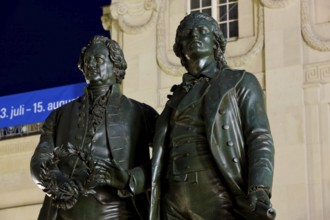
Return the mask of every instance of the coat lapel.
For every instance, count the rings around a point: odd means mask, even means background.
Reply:
[[[172,97],[167,102],[164,109],[157,119],[154,139],[153,158],[153,169],[160,169],[159,158],[163,156],[163,149],[165,145],[166,139],[168,135],[170,124],[170,120],[172,112],[176,109],[178,105],[186,93],[182,86],[182,84],[180,84],[176,90],[174,92]]]
[[[244,74],[244,70],[240,71],[234,71],[228,68],[222,70],[218,75],[211,80],[211,85],[209,91],[205,96],[204,111],[205,109],[205,117],[206,133],[211,144],[211,136],[215,118],[216,114],[218,111],[223,98],[229,90],[235,87],[242,78]]]
[[[121,164],[126,164],[127,154],[122,152],[126,146],[128,146],[128,129],[124,122],[122,113],[123,109],[123,104],[124,98],[120,92],[119,85],[115,84],[112,88],[112,92],[109,97],[108,100],[106,114],[106,125],[105,123],[107,134],[107,141],[110,148],[112,159],[114,159]]]
[[[203,98],[206,93],[207,93],[209,85],[205,82],[202,82],[194,87],[182,98],[177,107],[176,110],[175,114],[178,115],[185,111],[185,110],[193,104],[198,102],[199,100]]]
[[[171,98],[167,101],[166,106],[168,106],[173,109],[176,109],[179,104],[183,98],[186,94],[185,90],[183,88],[181,83],[176,90],[174,92]]]
[[[169,129],[169,124],[171,115],[173,111],[174,110],[175,110],[182,99],[186,94],[185,90],[183,88],[181,83],[176,90],[174,92],[172,97],[167,102],[164,109],[157,120],[156,127],[156,133],[154,139],[154,146],[162,145],[163,147],[165,139],[165,138]]]

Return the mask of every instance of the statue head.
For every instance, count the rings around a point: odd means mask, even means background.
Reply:
[[[204,26],[209,30],[210,30],[213,35],[213,39],[214,41],[213,45],[214,57],[216,61],[220,62],[221,65],[227,65],[224,56],[226,45],[226,40],[223,35],[216,20],[212,18],[212,17],[205,13],[197,12],[193,12],[184,17],[184,18],[180,23],[177,29],[176,34],[175,42],[173,46],[173,49],[177,57],[179,57],[183,66],[187,66],[186,65],[187,60],[184,53],[182,43],[187,34],[185,30],[190,29],[197,27]]]
[[[83,73],[88,84],[93,83],[101,85],[108,84],[121,83],[125,76],[125,72],[127,65],[122,51],[117,42],[106,37],[97,35],[92,38],[86,46],[82,48],[78,63],[78,67]]]

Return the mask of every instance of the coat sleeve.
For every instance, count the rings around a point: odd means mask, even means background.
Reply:
[[[149,189],[150,189],[151,177],[151,161],[148,161],[147,163],[140,166],[134,168],[129,171],[130,175],[129,184],[129,188],[132,194],[135,195],[142,193]],[[155,131],[155,124],[158,117],[159,116],[157,112],[151,107],[145,104],[140,104],[140,109],[142,110],[143,116],[143,121],[145,129],[145,135],[146,141],[144,141],[149,146],[142,146],[145,147],[151,147]]]
[[[154,220],[160,219],[161,212],[160,203],[161,195],[162,181],[165,163],[166,152],[165,151],[165,146],[167,146],[168,124],[171,112],[170,108],[167,105],[159,117],[156,124],[156,131],[153,144],[152,164],[151,169],[152,174],[151,181],[151,199],[149,219]]]
[[[58,111],[53,111],[48,117],[44,123],[44,124],[41,130],[41,134],[39,143],[37,146],[31,159],[30,166],[30,170],[33,181],[40,187],[43,187],[40,185],[41,181],[40,174],[41,168],[41,164],[46,161],[49,160],[52,154],[54,149],[55,129],[55,124],[56,112]]]
[[[267,116],[265,108],[263,92],[257,79],[250,73],[245,73],[245,75],[240,83],[236,87],[238,102],[242,123],[242,129],[245,145],[245,151],[247,156],[248,170],[248,189],[257,186],[263,186],[271,196],[271,192],[273,177],[274,155],[274,147]]]
[[[144,103],[142,107],[144,110],[144,119],[146,127],[148,143],[151,148],[152,146],[152,144],[155,133],[155,128],[156,122],[159,116],[159,115],[156,111],[156,110],[149,106],[145,104]]]

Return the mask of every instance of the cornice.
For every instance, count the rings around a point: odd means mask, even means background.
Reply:
[[[104,29],[104,30],[109,31],[110,31],[112,26],[111,21],[110,6],[108,5],[103,7],[102,8],[103,12],[101,18],[102,25]]]
[[[313,24],[312,26],[310,11],[310,0],[301,0],[301,22],[302,34],[303,38],[307,45],[316,50],[321,51],[330,51],[330,39],[325,39],[320,36],[316,33],[315,32]]]
[[[261,0],[259,1],[263,4],[262,5],[268,8],[276,9],[283,8],[287,7],[293,4],[296,0]]]
[[[306,84],[313,84],[326,83],[330,83],[330,62],[324,62],[322,63],[311,64],[304,66],[305,85]]]
[[[111,22],[114,20],[118,22],[119,27],[124,33],[131,34],[136,34],[141,32],[147,29],[151,26],[155,24],[157,19],[157,5],[156,0],[114,0],[110,6],[110,10],[109,13],[104,13],[101,19],[103,27],[107,30],[109,30],[111,26]]]

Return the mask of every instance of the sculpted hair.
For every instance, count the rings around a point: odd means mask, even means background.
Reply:
[[[219,62],[221,66],[227,66],[227,63],[224,57],[224,55],[226,47],[226,40],[222,33],[216,20],[207,14],[205,13],[197,12],[193,12],[184,17],[184,18],[180,23],[176,31],[176,36],[174,46],[173,44],[173,49],[177,57],[179,57],[183,66],[185,66],[186,60],[186,59],[182,52],[181,37],[182,39],[182,32],[188,22],[192,22],[197,19],[201,19],[205,20],[209,23],[210,23],[212,28],[212,32],[214,36],[214,45],[215,43],[214,53],[215,59]]]
[[[89,42],[86,46],[82,48],[78,62],[78,67],[83,73],[84,61],[84,56],[86,51],[91,45],[100,43],[105,45],[108,48],[109,52],[109,58],[113,64],[113,73],[116,77],[116,81],[117,83],[121,83],[125,76],[125,71],[127,67],[127,64],[122,51],[120,47],[117,42],[108,38],[104,36],[95,35]]]

